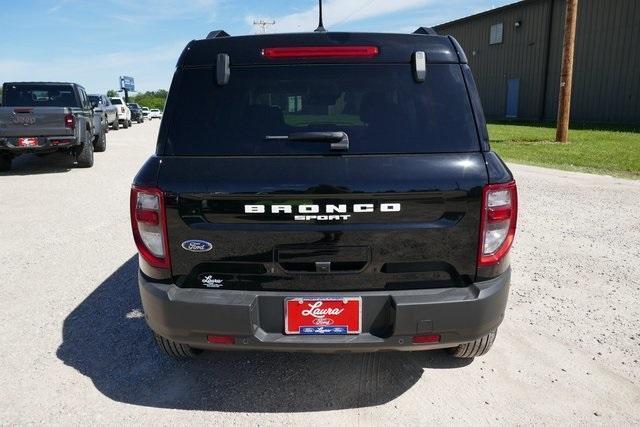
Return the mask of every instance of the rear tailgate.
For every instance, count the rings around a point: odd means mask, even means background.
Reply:
[[[74,136],[74,130],[65,126],[65,116],[71,112],[70,108],[62,107],[0,107],[0,137],[61,136]]]
[[[476,268],[481,188],[488,181],[482,153],[445,153],[422,155],[317,157],[224,158],[163,157],[158,182],[166,195],[168,235],[173,277],[180,287],[222,287],[226,289],[285,290],[318,291],[404,289],[463,285],[473,280]],[[186,249],[188,240],[202,240],[212,243],[213,249],[206,252],[194,252]]]

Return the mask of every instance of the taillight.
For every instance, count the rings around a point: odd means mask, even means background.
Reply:
[[[517,216],[517,189],[515,181],[507,183],[486,185],[483,189],[480,231],[478,266],[491,266],[501,261],[509,251],[515,235]]]
[[[125,111],[124,107],[121,106],[120,108],[121,112],[122,113],[126,112]]]
[[[343,57],[374,57],[378,55],[379,51],[378,46],[307,46],[303,47],[279,47],[265,48],[261,51],[263,56],[270,59],[298,58]]]
[[[141,256],[151,265],[155,267],[169,269],[170,267],[170,260],[168,250],[167,231],[164,204],[163,192],[156,188],[133,186],[131,190],[131,197],[130,201],[132,229],[135,242]]]
[[[72,115],[74,114],[66,114],[64,118],[65,127],[73,130],[74,128],[75,130],[75,117]]]

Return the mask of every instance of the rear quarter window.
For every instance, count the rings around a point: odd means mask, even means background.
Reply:
[[[460,67],[456,64],[430,64],[424,84],[414,82],[410,64],[362,64],[316,65],[277,65],[232,67],[229,84],[217,86],[214,68],[188,68],[177,71],[176,81],[169,97],[173,113],[168,119],[166,154],[175,155],[278,155],[331,154],[330,144],[266,140],[265,136],[284,135],[301,132],[342,131],[348,135],[350,142],[349,154],[423,153],[468,152],[480,150],[473,117]]]

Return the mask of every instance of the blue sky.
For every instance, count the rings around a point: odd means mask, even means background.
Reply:
[[[269,27],[269,32],[312,31],[317,23],[317,0],[149,0],[0,0],[2,21],[0,35],[0,81],[51,80],[74,81],[84,85],[89,92],[104,92],[118,87],[118,75],[134,76],[138,90],[168,89],[175,62],[186,43],[190,40],[204,37],[210,30],[222,28],[233,35],[252,34],[258,31],[252,22],[257,19],[276,20],[276,25]],[[510,0],[324,0],[325,27],[330,31],[358,31],[409,32],[420,26],[430,26],[514,2]]]

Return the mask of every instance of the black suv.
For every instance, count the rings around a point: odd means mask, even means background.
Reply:
[[[144,117],[142,108],[136,103],[128,103],[127,105],[129,108],[131,112],[131,119],[132,121],[136,121],[138,123],[143,123],[144,121]]]
[[[205,349],[258,349],[288,351],[357,351],[449,349],[455,357],[474,357],[488,352],[504,315],[510,280],[509,251],[516,231],[517,189],[511,172],[489,146],[487,130],[475,83],[464,54],[456,40],[421,27],[415,34],[323,33],[231,37],[220,31],[188,44],[178,61],[154,153],[135,178],[130,198],[133,233],[139,252],[139,285],[146,319],[161,349],[176,357],[190,357]]]

